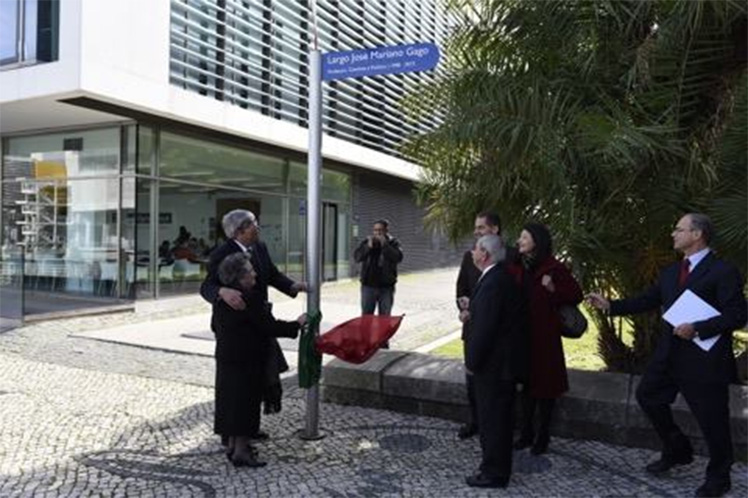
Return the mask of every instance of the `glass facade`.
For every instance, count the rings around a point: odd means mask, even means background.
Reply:
[[[308,60],[311,23],[309,3],[290,0],[171,0],[170,55],[170,81],[172,85],[305,127],[307,123]],[[433,77],[429,72],[333,81],[323,86],[323,133],[398,157],[398,148],[406,134],[419,131],[434,125],[436,120],[421,122],[413,121],[400,107],[401,99],[420,83]],[[344,0],[321,0],[317,2],[320,50],[327,52],[421,42],[439,43],[446,37],[448,18],[439,0],[382,0],[378,1]]]
[[[0,5],[0,67],[6,66],[13,67],[21,65],[55,61],[58,57],[59,0],[1,0]]]
[[[275,156],[144,125],[129,124],[101,128],[30,136],[9,137],[3,140],[1,240],[5,252],[21,250],[25,253],[24,278],[27,313],[49,311],[50,303],[64,296],[73,304],[127,300],[196,292],[205,274],[210,251],[225,240],[220,221],[225,212],[238,208],[250,209],[259,217],[263,238],[277,266],[293,277],[303,277],[306,166],[279,155]],[[329,280],[348,276],[351,182],[349,173],[325,168],[322,181],[325,277]]]

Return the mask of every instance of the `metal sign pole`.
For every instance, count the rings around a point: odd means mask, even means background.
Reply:
[[[320,288],[321,284],[320,273],[321,260],[320,211],[321,150],[322,130],[321,59],[321,54],[318,47],[315,8],[314,1],[311,5],[313,20],[313,48],[310,52],[309,64],[308,113],[309,144],[308,153],[307,200],[307,232],[306,273],[309,286],[307,298],[307,311],[311,314],[320,310]],[[306,422],[302,439],[320,439],[319,430],[319,385],[315,384],[306,391]]]

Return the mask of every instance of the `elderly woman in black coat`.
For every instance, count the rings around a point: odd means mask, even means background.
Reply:
[[[297,337],[300,328],[306,322],[306,315],[302,314],[296,321],[287,322],[275,319],[260,299],[251,295],[256,275],[248,257],[242,252],[227,256],[218,267],[218,275],[222,285],[240,290],[247,305],[244,310],[236,311],[220,299],[214,306],[216,344],[215,432],[228,437],[228,457],[235,466],[259,467],[265,465],[258,457],[250,442],[250,437],[259,431],[261,403],[264,385],[264,372],[268,360],[272,337]]]

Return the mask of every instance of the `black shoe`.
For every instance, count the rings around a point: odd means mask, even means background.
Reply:
[[[264,461],[259,461],[254,454],[246,457],[229,457],[229,459],[235,468],[244,467],[256,468],[265,466],[268,464]]]
[[[478,433],[477,425],[473,424],[463,424],[459,429],[457,435],[459,439],[467,439],[472,437]]]
[[[482,473],[478,473],[473,475],[466,477],[465,481],[468,486],[482,488],[506,488],[509,481],[509,477],[501,477],[491,478]]]
[[[269,434],[261,430],[258,431],[258,432],[251,436],[250,435],[250,439],[259,441],[262,440],[268,440],[269,438]]]
[[[521,435],[513,444],[513,449],[517,450],[521,450],[532,446],[533,442],[533,437],[529,436]]]
[[[725,481],[712,481],[708,480],[696,490],[695,497],[721,497],[731,490],[731,483],[729,480]]]
[[[655,475],[663,474],[675,466],[689,464],[693,462],[693,455],[689,453],[673,456],[663,456],[658,460],[647,465],[645,468],[648,473]]]
[[[534,455],[538,455],[545,454],[548,450],[550,440],[550,436],[538,436],[531,448],[530,452]]]

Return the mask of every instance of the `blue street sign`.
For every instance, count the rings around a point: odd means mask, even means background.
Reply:
[[[325,53],[322,58],[322,79],[327,81],[339,79],[430,70],[434,68],[438,62],[440,55],[438,47],[432,43],[419,43],[415,44],[401,45],[346,51]]]

